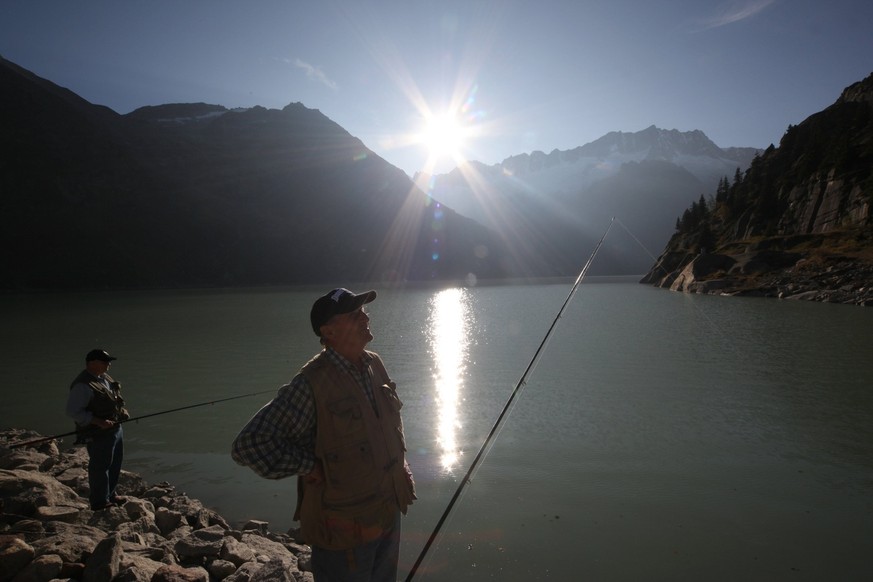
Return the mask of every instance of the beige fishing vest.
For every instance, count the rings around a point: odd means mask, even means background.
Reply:
[[[324,484],[309,485],[298,479],[298,487],[302,487],[302,499],[299,506],[299,518],[306,543],[331,550],[349,549],[375,539],[394,523],[398,509],[404,513],[415,498],[414,487],[405,469],[405,441],[400,411],[402,404],[379,356],[372,352],[367,352],[372,358],[369,367],[372,376],[377,415],[370,401],[357,382],[344,371],[334,366],[322,352],[301,369],[312,388],[317,414],[316,457],[322,462],[325,476]]]

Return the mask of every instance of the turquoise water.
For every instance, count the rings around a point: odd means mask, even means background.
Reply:
[[[569,305],[468,486],[464,490],[416,577],[425,580],[870,580],[873,571],[873,309],[771,300],[682,295],[635,284],[586,282]],[[70,430],[62,409],[67,389],[88,349],[102,346],[120,357],[110,371],[123,385],[133,416],[279,387],[320,347],[308,324],[308,309],[318,291],[275,290],[97,293],[0,297],[2,328],[0,360],[9,374],[0,424],[55,434]],[[371,308],[372,348],[381,354],[402,395],[407,435],[420,498],[404,521],[403,574],[410,568],[537,349],[569,290],[570,284],[442,290],[383,291]],[[265,394],[155,417],[126,425],[126,467],[154,482],[168,480],[236,522],[257,517],[279,532],[293,525],[294,480],[266,481],[230,461],[227,449],[237,430],[271,395]]]

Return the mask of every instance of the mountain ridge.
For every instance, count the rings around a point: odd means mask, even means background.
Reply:
[[[3,59],[0,63],[0,121],[4,128],[0,166],[0,213],[15,218],[0,234],[0,288],[7,290],[42,290],[240,286],[365,282],[393,284],[502,278],[515,272],[494,234],[475,222],[433,202],[404,175],[323,114],[296,103],[277,111],[259,107],[221,113],[220,106],[175,104],[120,115],[107,108],[90,104],[76,95]],[[167,122],[182,113],[197,123]]]
[[[870,156],[858,158],[854,125],[868,123],[871,95],[864,86],[848,87],[833,106],[788,129],[778,148],[719,148],[700,131],[661,130],[654,125],[635,133],[613,132],[572,150],[519,154],[490,167],[475,161],[430,181],[418,176],[417,184],[319,111],[294,101],[280,110],[260,107],[233,109],[206,103],[168,104],[141,108],[124,115],[88,101],[5,60],[0,60],[0,118],[5,156],[0,157],[0,212],[15,218],[0,235],[0,290],[242,286],[361,282],[397,285],[432,282],[472,284],[491,279],[574,276],[611,216],[618,217],[639,246],[659,249],[681,223],[707,193],[729,191],[736,216],[724,220],[735,235],[765,240],[772,229],[789,229],[801,221],[810,229],[869,215],[869,180],[846,179],[847,173],[867,171]],[[591,274],[630,274],[650,271],[651,264],[638,247],[608,239]],[[677,240],[690,249],[701,247],[702,233],[683,230]],[[763,184],[775,184],[776,196],[754,197]],[[478,214],[462,207],[471,200],[480,203]],[[728,187],[727,175],[734,173],[741,185]],[[842,128],[836,138],[826,131],[828,124]],[[772,221],[773,207],[783,219]]]
[[[609,241],[605,244],[602,258],[613,271],[606,273],[600,264],[593,267],[597,274],[639,274],[648,271],[653,249],[660,249],[670,237],[677,215],[704,192],[713,189],[721,178],[749,165],[759,150],[752,148],[721,149],[699,130],[687,132],[660,129],[653,125],[634,133],[611,132],[592,142],[569,150],[554,150],[548,154],[539,151],[509,157],[499,164],[487,166],[478,162],[471,162],[448,173],[432,177],[417,176],[416,181],[436,199],[498,232],[507,239],[549,240],[544,262],[557,274],[568,275],[578,269],[578,249],[593,245],[603,225],[613,216],[617,216],[638,240]]]

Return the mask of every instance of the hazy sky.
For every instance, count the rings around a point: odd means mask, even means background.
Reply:
[[[523,2],[510,0],[287,1],[271,0],[4,0],[0,5],[0,55],[94,103],[124,114],[142,106],[182,102],[203,102],[225,106],[281,108],[295,101],[319,110],[391,163],[410,174],[429,166],[442,173],[455,166],[447,151],[455,148],[462,158],[493,164],[515,154],[577,147],[612,131],[636,132],[653,124],[665,129],[702,130],[719,146],[765,146],[778,142],[787,127],[832,104],[846,86],[873,73],[873,3],[869,0],[572,0]],[[434,139],[420,136],[427,117],[455,109],[460,133],[435,161],[431,155]]]

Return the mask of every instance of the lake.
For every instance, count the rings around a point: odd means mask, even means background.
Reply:
[[[685,295],[622,281],[588,278],[567,308],[415,577],[422,580],[872,580],[873,566],[873,309],[765,299]],[[279,388],[320,348],[307,319],[312,300],[328,289],[260,289],[1,295],[2,343],[0,358],[8,378],[0,424],[58,435],[73,428],[62,412],[68,388],[89,349],[102,346],[118,357],[110,372],[120,381],[133,416]],[[404,521],[401,576],[408,572],[543,340],[573,283],[382,291],[370,308],[373,349],[381,354],[403,400],[410,463],[415,473],[419,498]],[[267,521],[275,532],[292,528],[295,480],[266,481],[230,460],[228,447],[239,429],[272,395],[262,394],[126,423],[126,469],[140,473],[150,482],[169,481],[238,525],[249,518]]]

